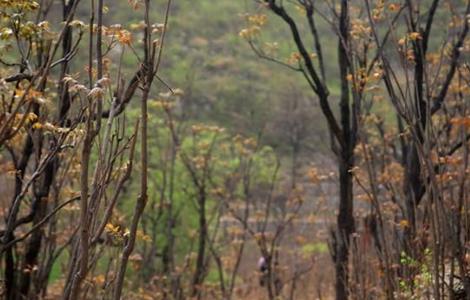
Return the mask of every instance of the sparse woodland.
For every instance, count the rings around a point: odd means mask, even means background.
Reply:
[[[0,0],[0,298],[8,300],[38,299],[338,299],[470,299],[470,0],[246,0],[242,1],[124,0]]]

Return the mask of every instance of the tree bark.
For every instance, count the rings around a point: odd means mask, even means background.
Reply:
[[[348,265],[350,237],[354,230],[353,201],[353,175],[351,171],[354,165],[354,149],[356,144],[357,126],[351,126],[351,119],[355,122],[356,118],[351,116],[349,84],[347,78],[349,70],[348,47],[349,24],[348,1],[342,0],[341,6],[339,30],[338,61],[340,70],[341,86],[340,106],[342,137],[343,143],[340,148],[339,161],[339,182],[340,186],[339,209],[337,219],[336,245],[335,260],[336,282],[335,286],[336,292],[336,300],[348,299]]]
[[[192,297],[196,297],[200,298],[201,294],[200,286],[204,280],[205,272],[205,254],[206,250],[207,228],[207,224],[205,208],[206,197],[205,196],[205,191],[200,189],[199,202],[199,227],[198,246],[198,250],[196,263],[196,267],[192,282]],[[204,187],[200,188],[204,189]]]

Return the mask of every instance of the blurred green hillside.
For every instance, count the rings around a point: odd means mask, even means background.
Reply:
[[[163,63],[159,76],[163,80],[173,89],[181,89],[185,92],[180,104],[191,121],[215,123],[233,132],[250,136],[262,134],[264,142],[285,154],[290,152],[289,145],[290,134],[286,129],[292,120],[299,120],[304,127],[303,148],[320,151],[326,148],[322,141],[327,140],[323,119],[316,106],[316,100],[301,74],[271,62],[260,60],[247,43],[239,34],[246,21],[244,15],[257,9],[250,1],[219,1],[201,0],[197,1],[174,1],[172,5],[168,34],[164,50]],[[277,58],[286,62],[295,50],[290,41],[285,25],[276,18],[268,15],[268,25],[263,31],[260,37],[264,43],[278,43]],[[108,4],[109,10],[106,16],[106,25],[121,24],[125,27],[135,26],[141,21],[138,11],[134,11],[127,1],[116,1]],[[336,57],[335,40],[323,36],[326,57]],[[138,61],[128,50],[124,56],[124,68],[135,69]],[[163,19],[164,1],[158,1],[159,5],[154,8],[152,19],[160,23]],[[162,84],[158,84],[153,95],[156,100],[158,93],[167,93],[168,89]],[[139,31],[133,31],[133,44],[139,48]],[[323,32],[330,32],[327,24],[319,24]],[[336,70],[327,69],[328,73],[335,74]]]

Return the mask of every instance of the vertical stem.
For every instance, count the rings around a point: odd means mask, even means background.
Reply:
[[[92,120],[93,111],[91,101],[89,101],[89,113],[87,121],[86,134],[82,150],[81,157],[80,191],[80,241],[78,255],[79,253],[79,262],[78,271],[72,279],[72,285],[70,291],[70,298],[68,299],[74,300],[79,298],[80,287],[83,280],[86,275],[88,266],[89,235],[88,218],[88,187],[89,167],[93,137]]]
[[[85,139],[83,146],[82,153],[80,185],[81,193],[80,222],[81,227],[80,232],[79,259],[79,266],[78,271],[73,279],[70,294],[70,299],[74,300],[79,298],[81,284],[86,276],[88,270],[89,250],[90,228],[90,214],[88,205],[89,183],[89,168],[92,146],[94,138],[100,129],[102,105],[102,99],[97,99],[98,110],[97,114],[98,116],[95,128],[93,128],[94,110],[94,105],[89,98],[88,107],[88,115]],[[97,47],[97,64],[99,72],[102,72],[101,52],[102,32],[103,0],[99,0],[98,5],[98,20]],[[92,40],[93,32],[91,28],[90,34],[90,39],[89,56],[91,61],[92,53]],[[90,19],[94,20],[94,0],[91,0],[91,15]],[[89,66],[91,77],[92,71],[92,63]],[[97,78],[100,79],[102,74],[98,74]],[[92,81],[90,76],[90,86]],[[100,156],[99,160],[104,159]],[[90,24],[91,27],[94,25]]]
[[[351,128],[351,113],[350,106],[349,85],[347,79],[349,66],[348,61],[348,46],[349,24],[348,1],[342,0],[341,4],[338,53],[341,81],[341,97],[340,102],[342,138],[343,142],[339,158],[340,195],[339,212],[337,218],[337,231],[336,240],[337,246],[335,256],[336,282],[336,300],[348,299],[348,267],[350,236],[354,229],[353,204],[353,191],[352,174],[350,171],[354,163],[353,153],[355,144],[353,137],[355,134]]]
[[[136,204],[133,216],[128,239],[122,253],[121,260],[117,276],[114,292],[113,299],[119,300],[121,297],[125,274],[129,257],[133,250],[135,245],[136,236],[140,218],[146,205],[148,197],[148,147],[147,143],[148,131],[148,120],[147,103],[153,79],[157,71],[154,66],[154,61],[155,57],[151,54],[154,50],[151,41],[151,28],[149,15],[150,9],[150,5],[149,0],[145,0],[145,10],[144,49],[144,64],[143,93],[141,101],[141,187],[141,191]],[[166,30],[166,22],[163,30]]]

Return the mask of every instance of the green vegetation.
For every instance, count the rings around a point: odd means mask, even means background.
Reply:
[[[0,205],[0,298],[5,300],[80,299],[182,300],[187,299],[312,299],[462,299],[470,297],[469,223],[470,105],[470,68],[467,61],[470,50],[470,1],[419,0],[297,0],[192,1],[176,0],[40,0],[0,0]]]

